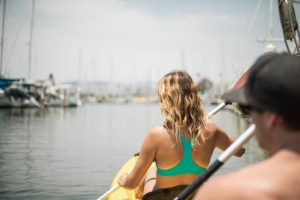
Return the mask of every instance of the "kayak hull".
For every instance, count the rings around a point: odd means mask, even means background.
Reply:
[[[109,195],[108,199],[111,200],[138,200],[135,196],[135,190],[130,190],[120,187],[119,188],[115,190],[112,194]],[[117,182],[120,176],[125,173],[130,173],[132,170],[138,158],[138,156],[134,156],[126,162],[118,172],[114,178],[112,184],[112,186],[117,185]]]

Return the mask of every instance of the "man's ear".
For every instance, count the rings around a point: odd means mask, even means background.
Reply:
[[[272,128],[282,124],[283,122],[282,117],[275,113],[271,112],[265,112],[265,116],[266,126],[267,124],[268,128]]]

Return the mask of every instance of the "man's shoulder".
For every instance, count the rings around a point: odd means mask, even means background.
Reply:
[[[247,190],[248,192],[249,188],[248,187],[244,187],[243,181],[244,182],[248,180],[236,179],[236,176],[233,174],[229,174],[231,175],[227,175],[213,178],[206,182],[197,192],[194,199],[202,199],[209,200],[220,199],[224,200],[239,199],[247,199],[244,195]]]
[[[208,199],[206,200],[215,199],[221,199],[225,200],[234,199],[255,199],[256,197],[252,192],[257,190],[257,185],[262,183],[263,180],[261,172],[265,170],[264,163],[260,163],[258,164],[252,165],[241,169],[235,172],[232,172],[226,175],[215,177],[212,178],[203,185],[198,191],[195,199]]]

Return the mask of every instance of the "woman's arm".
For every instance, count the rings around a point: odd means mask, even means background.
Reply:
[[[235,138],[226,133],[226,132],[217,126],[215,124],[215,143],[216,147],[224,151],[225,150],[235,141]],[[243,147],[236,152],[235,153],[234,155],[240,157],[244,154],[245,150],[245,148]]]
[[[142,145],[138,159],[133,169],[130,174],[125,174],[120,177],[118,182],[120,186],[124,187],[128,189],[133,189],[138,186],[138,185],[147,171],[151,165],[155,158],[156,148],[156,140],[155,133],[154,129],[150,129],[146,135],[144,141]]]

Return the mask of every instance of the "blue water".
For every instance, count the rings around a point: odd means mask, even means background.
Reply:
[[[145,133],[151,127],[163,123],[158,104],[90,104],[75,108],[53,108],[40,110],[36,109],[0,109],[0,199],[61,199],[65,200],[88,199],[96,199],[102,194],[109,189],[112,179],[124,162],[128,160],[133,154],[138,152]],[[248,152],[241,158],[231,158],[215,175],[219,175],[233,171],[262,159],[264,155],[253,138],[246,146]],[[247,128],[248,124],[231,112],[224,110],[216,115],[213,119],[219,126],[236,137]],[[213,155],[213,161],[221,153],[217,151]],[[207,107],[208,112],[214,107]]]

